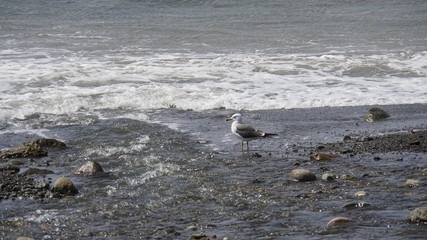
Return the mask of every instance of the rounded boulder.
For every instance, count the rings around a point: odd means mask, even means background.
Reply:
[[[412,222],[416,223],[423,222],[427,222],[427,207],[418,207],[411,212],[409,216],[409,221]]]
[[[386,112],[383,110],[379,108],[374,107],[374,108],[369,109],[367,113],[365,113],[364,118],[365,121],[368,122],[373,122],[383,120],[391,116]]]
[[[67,178],[64,177],[60,177],[62,178],[57,179],[52,190],[54,197],[71,196],[73,196],[77,194],[78,192],[77,188],[76,188],[72,182],[72,181]]]

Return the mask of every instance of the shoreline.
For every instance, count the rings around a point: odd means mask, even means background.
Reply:
[[[96,197],[101,204],[99,211],[108,212],[113,198],[105,195],[104,190],[120,184],[120,192],[112,192],[113,196],[127,195],[131,206],[150,201],[162,203],[161,208],[149,209],[146,225],[142,227],[139,221],[130,223],[134,228],[151,236],[159,236],[163,233],[150,223],[152,219],[161,219],[166,226],[173,226],[174,232],[188,238],[194,233],[186,230],[190,226],[200,231],[205,223],[212,227],[206,230],[206,234],[240,239],[244,228],[253,239],[267,236],[271,233],[283,237],[283,228],[277,228],[274,219],[298,226],[285,236],[308,236],[302,232],[311,231],[321,235],[327,234],[339,238],[346,230],[331,233],[324,229],[328,221],[335,217],[344,217],[352,220],[355,226],[349,227],[362,237],[368,226],[374,235],[382,231],[380,225],[389,224],[395,226],[385,235],[392,240],[404,232],[406,236],[423,236],[417,225],[406,222],[411,211],[426,202],[423,188],[427,174],[427,127],[425,123],[427,104],[407,105],[377,106],[389,112],[390,117],[381,121],[369,123],[363,121],[363,115],[371,106],[279,110],[241,111],[246,122],[265,131],[279,133],[277,137],[252,141],[250,152],[240,152],[240,142],[230,134],[230,123],[224,119],[236,111],[222,109],[199,112],[171,109],[159,110],[152,113],[148,122],[129,119],[96,119],[93,124],[51,127],[47,136],[58,136],[68,147],[64,149],[47,149],[48,156],[39,158],[34,157],[18,158],[20,165],[0,173],[0,178],[11,183],[10,192],[1,196],[0,203],[8,204],[27,199],[37,209],[43,209],[44,203],[49,202],[57,217],[73,223],[74,229],[65,232],[78,238],[83,236],[73,233],[86,230],[79,227],[87,223],[88,219],[68,218],[68,213],[61,208],[61,202],[69,201],[69,207],[84,211]],[[68,197],[58,200],[52,199],[51,188],[55,179],[64,175],[75,181],[79,192],[78,198]],[[97,160],[109,174],[103,176],[89,177],[73,175],[74,170],[86,160]],[[2,146],[19,146],[23,141],[33,141],[40,136],[20,133],[13,137],[14,141],[9,142],[3,137]],[[295,169],[303,169],[311,172],[316,180],[302,183],[289,178]],[[267,218],[257,223],[264,231],[252,232],[248,218],[252,214],[261,214]],[[124,216],[123,221],[133,221],[135,208],[125,206],[115,214]],[[150,194],[158,192],[161,185],[171,200],[165,203]],[[53,174],[44,172],[40,175],[22,175],[27,168],[51,170]],[[147,172],[154,173],[147,182],[128,182],[129,178],[136,179],[144,177]],[[315,160],[309,158],[314,154],[336,155],[330,158]],[[170,217],[178,212],[191,220],[183,222]],[[143,134],[149,136],[135,149],[134,140]],[[18,205],[8,210],[9,217],[22,210]],[[94,236],[102,235],[102,230],[95,227],[88,230]],[[19,228],[2,227],[11,233],[26,231]],[[38,187],[38,191],[16,191],[12,185],[20,188],[31,189]],[[169,170],[163,166],[172,166],[170,172],[157,172],[156,165],[162,170]],[[93,218],[105,221],[105,216],[94,214]],[[11,159],[0,159],[0,165],[6,165]],[[105,183],[104,187],[92,189],[100,181]],[[38,237],[43,233],[28,231],[31,236]],[[228,229],[227,221],[233,222],[235,229]],[[244,208],[245,204],[250,204],[250,209]],[[25,220],[30,212],[22,215]],[[136,195],[135,188],[142,192]],[[2,135],[13,136],[11,132]],[[222,209],[228,210],[216,215]],[[309,221],[300,215],[310,217]],[[145,159],[152,161],[145,164]]]

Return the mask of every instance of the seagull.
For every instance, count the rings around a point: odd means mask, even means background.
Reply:
[[[268,137],[277,135],[278,134],[270,133],[266,133],[257,129],[256,129],[250,125],[246,124],[243,124],[241,114],[237,113],[235,113],[230,117],[226,119],[226,121],[230,121],[232,120],[233,122],[231,126],[231,132],[236,135],[236,137],[242,141],[242,153],[244,150],[244,142],[246,142],[247,146],[247,151],[249,151],[249,141],[255,140],[255,139]]]

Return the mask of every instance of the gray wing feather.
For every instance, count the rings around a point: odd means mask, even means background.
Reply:
[[[236,126],[236,132],[244,138],[248,138],[263,137],[264,135],[264,133],[262,131],[258,130],[251,126],[246,124],[240,124]]]

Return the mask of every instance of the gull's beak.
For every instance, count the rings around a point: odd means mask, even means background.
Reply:
[[[230,121],[234,119],[231,118],[226,118],[226,121]]]

